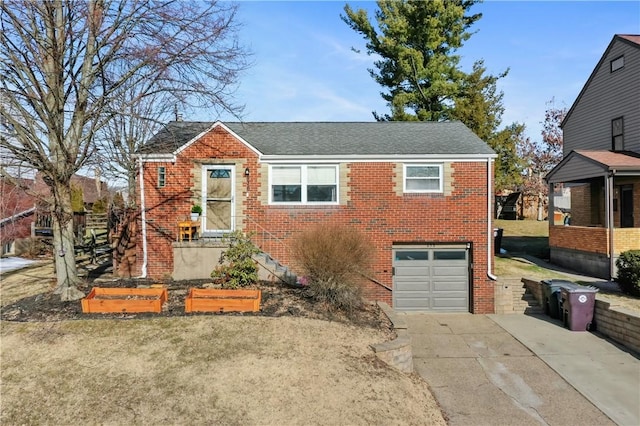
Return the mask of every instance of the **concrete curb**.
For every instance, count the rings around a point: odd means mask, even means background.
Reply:
[[[411,340],[407,329],[407,325],[404,319],[397,316],[393,310],[386,302],[377,302],[377,305],[381,308],[383,312],[390,320],[397,336],[394,340],[377,344],[371,345],[378,358],[387,364],[399,370],[404,373],[412,373],[414,370],[411,344]]]

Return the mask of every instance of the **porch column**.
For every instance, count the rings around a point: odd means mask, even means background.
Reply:
[[[613,280],[613,274],[615,265],[614,262],[614,238],[613,201],[614,188],[613,184],[614,178],[612,171],[605,176],[605,223],[606,228],[607,226],[609,237],[608,252],[610,269],[609,278]]]
[[[548,216],[549,226],[555,225],[555,205],[554,201],[555,195],[554,186],[556,186],[552,183],[548,183]]]

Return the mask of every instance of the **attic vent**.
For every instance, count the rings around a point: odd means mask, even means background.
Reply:
[[[610,68],[611,72],[613,72],[624,67],[624,56],[621,56],[612,60],[610,63]]]

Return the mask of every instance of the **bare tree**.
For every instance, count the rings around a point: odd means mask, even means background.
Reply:
[[[21,0],[1,0],[0,5],[0,91],[3,101],[0,105],[0,116],[14,129],[15,137],[0,142],[18,160],[29,164],[41,173],[52,194],[52,210],[57,288],[62,300],[74,300],[84,296],[77,288],[79,281],[74,257],[70,179],[87,161],[95,151],[95,134],[123,109],[113,100],[135,87],[142,97],[164,92],[181,104],[240,113],[241,108],[232,104],[232,95],[240,73],[247,66],[245,50],[237,43],[236,6],[225,2],[187,2],[167,0],[53,0],[43,1]],[[131,104],[138,103],[139,99],[129,99]]]
[[[139,87],[133,87],[114,99],[113,105],[120,113],[114,116],[96,135],[97,153],[91,160],[95,169],[99,169],[103,175],[111,182],[121,186],[125,186],[128,197],[128,207],[135,207],[136,201],[136,151],[168,121],[177,108],[173,97],[166,93],[155,93],[145,96],[141,94]],[[138,99],[137,103],[132,103],[130,99]]]
[[[560,126],[567,112],[566,108],[558,108],[555,104],[555,99],[548,101],[541,133],[542,142],[535,142],[528,138],[521,139],[518,149],[520,158],[525,161],[525,174],[523,178],[523,194],[537,197],[538,213],[538,220],[543,220],[543,209],[544,201],[548,195],[548,186],[544,181],[544,176],[556,165],[562,160],[563,138]]]

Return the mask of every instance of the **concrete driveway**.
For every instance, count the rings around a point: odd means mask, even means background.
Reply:
[[[499,325],[490,316],[466,314],[399,314],[407,323],[412,342],[413,357],[415,370],[427,381],[451,425],[609,425],[615,423],[535,354]],[[525,321],[519,327],[530,328],[536,325]],[[624,417],[617,424],[626,424],[628,418]],[[601,372],[588,379],[597,380]],[[636,367],[632,363],[630,372]]]

